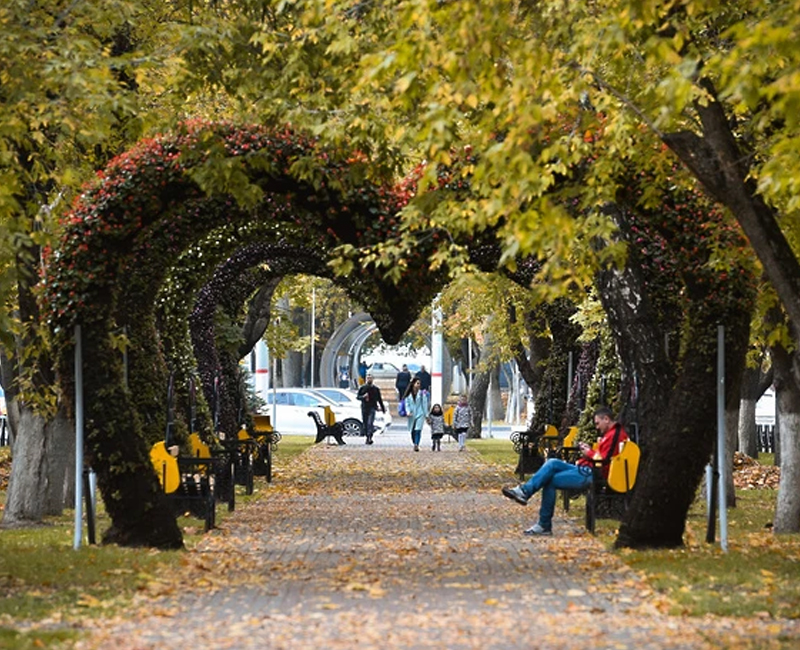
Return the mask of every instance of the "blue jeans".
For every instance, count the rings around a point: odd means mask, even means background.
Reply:
[[[539,525],[546,530],[550,530],[552,526],[552,520],[555,508],[557,489],[586,489],[593,481],[592,468],[577,466],[555,458],[547,460],[537,472],[525,483],[520,486],[523,493],[529,498],[537,491],[542,490],[542,499],[539,516]]]
[[[369,439],[371,438],[374,432],[374,422],[376,411],[375,409],[363,410],[362,408],[362,413],[363,431],[365,436]]]
[[[412,444],[418,447],[421,441],[421,437],[422,429],[412,429],[411,433]]]

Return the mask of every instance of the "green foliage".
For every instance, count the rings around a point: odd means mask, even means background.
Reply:
[[[444,316],[444,330],[452,348],[457,348],[456,342],[463,338],[479,339],[486,335],[490,336],[493,342],[491,353],[496,357],[482,357],[481,364],[491,364],[512,360],[517,345],[526,344],[529,334],[521,316],[533,309],[537,302],[536,297],[529,291],[508,279],[496,274],[470,274],[461,275],[448,285],[438,300]],[[512,309],[518,314],[517,323],[511,323],[507,313]]]

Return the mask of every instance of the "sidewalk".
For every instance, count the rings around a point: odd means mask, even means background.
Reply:
[[[77,646],[84,649],[115,647],[132,650],[175,647],[260,649],[355,648],[361,649],[442,648],[452,649],[577,648],[681,649],[743,647],[744,634],[763,639],[778,629],[723,619],[701,620],[665,616],[650,588],[572,520],[556,517],[553,537],[529,539],[520,532],[535,520],[538,498],[525,509],[502,498],[498,488],[513,477],[486,465],[472,452],[458,453],[456,444],[445,444],[441,453],[413,452],[406,432],[400,429],[377,437],[372,447],[352,438],[345,447],[318,445],[287,467],[277,467],[273,484],[263,488],[264,498],[236,512],[187,556],[186,569],[172,582],[162,582],[142,596],[129,620],[101,622],[90,640]]]

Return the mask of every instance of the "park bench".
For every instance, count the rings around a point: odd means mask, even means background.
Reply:
[[[197,454],[196,456],[179,456],[177,446],[167,448],[165,441],[161,441],[153,445],[150,452],[150,458],[165,494],[177,515],[190,514],[204,521],[206,533],[215,526],[216,495],[215,490],[215,475],[221,459],[212,457],[209,449],[195,433],[190,436],[190,443]]]
[[[451,406],[445,410],[443,414],[444,426],[444,434],[447,436],[452,437],[453,440],[457,441],[458,435],[453,426],[454,420],[455,406]]]
[[[631,440],[621,443],[622,447],[619,453],[611,458],[608,464],[608,476],[604,477],[603,470],[603,461],[595,461],[594,474],[594,479],[591,486],[586,492],[585,523],[586,529],[594,535],[596,519],[622,519],[628,507],[637,478],[640,455],[640,450],[637,444]]]
[[[273,453],[277,445],[281,438],[281,434],[275,430],[271,424],[271,419],[269,415],[253,415],[253,429],[255,444],[253,459],[253,473],[257,476],[264,476],[268,482],[272,482],[272,463]]]
[[[324,406],[324,421],[317,411],[309,411],[308,416],[312,418],[316,426],[317,432],[315,444],[319,443],[327,438],[333,437],[338,445],[346,445],[343,439],[344,429],[342,424],[336,421],[335,415],[329,406]]]
[[[608,464],[608,477],[604,475],[603,468],[606,463],[601,459],[594,460],[593,481],[590,487],[584,490],[562,490],[564,511],[569,511],[570,501],[582,495],[585,496],[585,528],[594,535],[597,519],[622,519],[628,507],[637,478],[640,455],[640,449],[634,441],[628,440],[622,444],[620,452],[611,458]],[[580,454],[579,448],[575,447],[565,451],[564,461],[575,462]]]
[[[520,479],[524,479],[525,474],[535,473],[547,458],[558,457],[568,460],[564,457],[575,444],[578,432],[577,427],[570,427],[566,433],[561,434],[554,425],[546,425],[543,431],[528,430],[511,433],[511,440],[515,450],[519,456],[516,472]]]
[[[272,477],[272,452],[280,437],[271,425],[269,416],[254,415],[252,428],[242,427],[235,436],[229,437],[219,430],[207,444],[195,430],[195,388],[193,379],[189,379],[189,404],[188,421],[191,433],[181,455],[179,446],[173,443],[174,416],[173,411],[174,395],[173,378],[170,374],[167,395],[167,423],[165,439],[152,446],[150,456],[163,490],[177,515],[189,514],[204,520],[206,532],[215,526],[216,501],[227,502],[229,512],[235,509],[236,485],[244,485],[246,494],[252,494],[254,490],[254,476],[263,474],[270,482]],[[218,422],[218,415],[215,411],[214,422]]]
[[[218,435],[218,449],[211,454],[221,457],[219,466],[223,469],[217,499],[228,502],[229,511],[235,510],[235,485],[243,486],[247,495],[254,494],[254,476],[264,476],[269,483],[272,479],[272,454],[281,437],[279,433],[272,428],[270,416],[257,414],[252,416],[252,427],[242,426],[235,436],[229,439],[221,431]]]

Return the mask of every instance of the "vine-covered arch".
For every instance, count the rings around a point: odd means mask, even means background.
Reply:
[[[342,243],[358,249],[392,237],[398,226],[396,214],[407,199],[391,185],[369,181],[364,157],[325,149],[308,137],[286,130],[191,122],[177,133],[148,140],[111,162],[94,187],[87,189],[65,221],[62,239],[47,261],[45,289],[60,381],[66,395],[72,395],[72,336],[75,324],[81,324],[84,338],[84,362],[92,371],[85,374],[84,392],[88,451],[112,525],[104,539],[120,543],[174,547],[182,544],[181,534],[150,467],[140,414],[123,382],[123,370],[114,333],[124,319],[130,324],[151,322],[157,292],[176,257],[219,225],[260,221],[279,224],[282,237],[327,260]],[[413,283],[414,291],[399,292],[381,274],[363,270],[342,284],[368,306],[386,341],[397,340],[443,283],[444,272],[432,273],[427,269],[427,252],[422,244],[407,261],[404,282]]]

